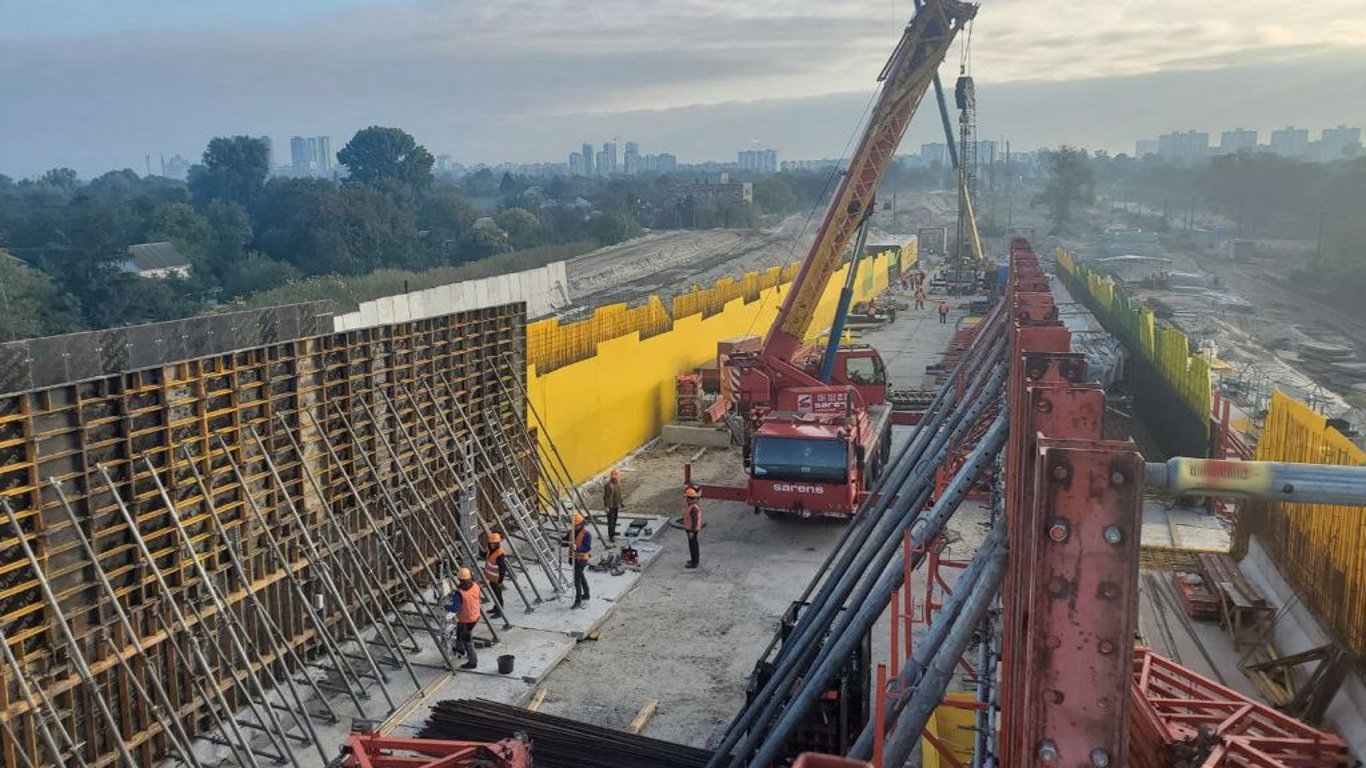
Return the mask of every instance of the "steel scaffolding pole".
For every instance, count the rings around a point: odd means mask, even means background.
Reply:
[[[232,457],[230,448],[222,436],[218,434],[217,438],[233,474],[242,488],[247,505],[266,538],[270,550],[296,591],[301,603],[320,634],[333,644],[333,651],[342,667],[351,670],[360,684],[360,676],[347,664],[341,664],[340,658],[348,658],[328,628],[299,582],[291,562],[286,556],[255,498],[237,461]],[[325,587],[332,591],[341,608],[338,612],[357,642],[359,649],[392,713],[396,706],[387,688],[387,678],[375,661],[331,580],[322,568],[317,571]]]
[[[48,699],[45,692],[39,686],[38,693],[41,701],[37,701],[19,660],[14,656],[7,636],[0,624],[0,650],[3,654],[7,665],[14,675],[20,695],[30,714],[30,720],[35,724],[41,739],[47,748],[56,766],[66,766],[62,751],[47,724],[52,723],[60,734],[68,752],[80,768],[89,768],[78,745],[63,724],[59,713]],[[18,748],[20,742],[16,739],[12,743]],[[9,723],[10,719],[6,718],[5,722]],[[48,713],[45,717],[43,711]]]
[[[249,674],[265,708],[281,708],[289,712],[295,725],[303,731],[300,741],[305,745],[313,743],[324,761],[330,759],[320,740],[291,676],[286,668],[286,689],[292,696],[298,709],[287,707],[273,707],[270,697],[272,692],[281,691],[280,681],[241,622],[217,587],[203,563],[191,537],[185,529],[177,508],[166,489],[149,457],[144,455],[143,460],[184,547],[190,554],[190,560],[220,617],[225,620],[229,642],[250,672],[253,663],[257,664],[270,684],[271,692],[265,691],[256,674]],[[167,471],[173,471],[174,463],[172,455],[167,462]],[[205,499],[211,516],[215,514],[206,494]],[[283,657],[278,653],[273,655],[276,662],[283,663]],[[288,730],[281,730],[282,738],[288,738]]]
[[[124,633],[131,640],[142,659],[158,701],[153,707],[159,707],[165,712],[178,714],[177,710],[158,675],[151,673],[152,664],[140,642],[140,635],[134,627],[100,561],[92,541],[82,528],[65,492],[61,480],[50,479],[49,484],[53,489],[83,550],[86,554],[97,581],[106,595]],[[193,744],[178,715],[171,720],[175,736],[188,746]],[[199,768],[200,764],[190,748],[188,762],[195,768]]]
[[[60,635],[69,649],[71,659],[79,677],[90,689],[90,693],[110,734],[117,736],[114,740],[116,752],[128,768],[139,768],[128,749],[120,731],[119,725],[102,693],[88,665],[80,645],[63,612],[59,601],[40,566],[39,562],[28,541],[28,537],[7,499],[0,497],[0,506],[14,531],[18,543],[35,576],[41,592],[52,613],[51,619],[58,629]]]

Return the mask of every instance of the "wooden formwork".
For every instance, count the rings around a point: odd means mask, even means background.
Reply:
[[[0,624],[29,684],[47,695],[92,767],[116,763],[115,741],[122,740],[142,766],[150,766],[167,753],[167,738],[130,678],[160,677],[191,737],[205,726],[205,704],[194,692],[194,671],[177,660],[187,650],[184,632],[165,630],[167,603],[154,578],[159,571],[182,606],[193,606],[192,628],[209,636],[226,631],[154,481],[163,483],[209,577],[234,608],[251,592],[261,600],[297,654],[316,657],[318,639],[250,507],[253,499],[290,560],[288,569],[307,584],[318,579],[286,502],[291,501],[307,526],[318,526],[329,515],[339,519],[381,582],[396,591],[401,576],[380,554],[376,531],[361,510],[351,484],[377,515],[379,532],[388,535],[414,507],[384,513],[377,500],[382,490],[402,499],[412,493],[444,495],[470,480],[451,477],[453,465],[439,454],[494,428],[523,429],[525,405],[513,380],[526,374],[523,305],[515,304],[348,332],[296,338],[0,396],[0,487],[61,608],[51,611],[12,525],[0,515]],[[0,714],[17,738],[0,737],[3,765],[20,765],[20,751],[36,765],[51,764],[14,673],[0,665]],[[124,633],[52,481],[58,482],[135,628],[136,638]],[[457,420],[455,434],[431,431],[438,409],[451,410],[455,397],[467,412],[489,416],[470,431]],[[101,696],[77,674],[71,652],[55,628],[56,612],[69,623]],[[410,572],[438,564],[441,556],[432,540],[418,537],[418,546],[399,549]],[[215,515],[246,565],[247,581],[229,567],[225,541],[209,516]],[[132,514],[154,560],[143,558],[125,523],[119,499]],[[232,705],[241,704],[227,668],[213,684]],[[113,732],[97,709],[99,697],[108,702],[120,727]],[[352,606],[332,604],[322,618],[334,626]],[[259,622],[243,623],[252,642],[267,648]],[[277,483],[254,436],[258,435],[280,476]],[[127,648],[126,670],[108,649]],[[515,482],[518,475],[501,466],[502,482]],[[197,484],[196,469],[209,489],[207,500]],[[404,438],[404,431],[425,436],[419,443]]]

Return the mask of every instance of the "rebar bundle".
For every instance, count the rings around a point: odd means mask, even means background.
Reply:
[[[703,768],[712,754],[708,751],[641,736],[503,704],[478,699],[443,700],[435,705],[420,736],[427,739],[478,741],[496,741],[517,733],[524,734],[531,742],[535,768]]]

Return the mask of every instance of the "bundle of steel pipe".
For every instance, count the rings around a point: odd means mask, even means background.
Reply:
[[[740,765],[763,736],[766,751],[775,752],[810,705],[801,695],[787,696],[798,681],[804,681],[803,693],[820,686],[829,676],[831,659],[843,658],[833,647],[847,648],[849,626],[865,624],[869,595],[881,592],[885,582],[900,581],[900,564],[894,577],[887,565],[898,552],[901,534],[916,522],[932,491],[935,470],[947,454],[949,446],[962,437],[1000,393],[1004,372],[996,363],[1003,352],[999,307],[935,398],[933,414],[921,425],[912,441],[897,454],[877,490],[859,512],[849,530],[812,584],[822,582],[809,610],[786,641],[776,661],[773,677],[733,722],[709,766],[723,765],[726,753],[735,752],[729,764]],[[935,518],[938,524],[923,527],[919,533],[936,532],[970,486],[960,478],[979,475],[995,451],[979,453],[977,461],[969,461],[955,483],[962,493],[945,493],[943,513]],[[866,606],[857,613],[835,618],[843,605]],[[777,727],[768,732],[767,727],[787,703],[792,702]],[[886,605],[886,595],[873,599],[879,606]],[[965,382],[969,392],[960,394]],[[999,440],[984,441],[999,446]]]
[[[535,768],[702,768],[711,754],[707,751],[484,700],[463,699],[442,701],[436,704],[420,735],[424,739],[471,741],[496,741],[518,733],[525,734],[531,743]]]

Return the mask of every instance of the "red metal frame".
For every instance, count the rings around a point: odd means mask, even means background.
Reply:
[[[1347,763],[1348,753],[1345,743],[1336,736],[1314,728],[1203,677],[1141,646],[1132,655],[1131,723],[1134,736],[1129,754],[1131,768],[1156,768],[1173,764],[1180,757],[1189,765],[1210,768],[1226,766],[1256,766],[1262,768],[1336,768]]]
[[[509,739],[494,743],[454,741],[388,737],[376,734],[359,732],[350,734],[342,748],[342,768],[532,768],[531,747],[521,739]]]
[[[1006,515],[1012,531],[1002,641],[1002,706],[999,756],[1004,766],[1119,765],[1127,751],[1128,668],[1137,618],[1136,588],[1142,459],[1130,443],[1100,440],[1104,408],[1103,390],[1085,383],[1085,361],[1071,352],[1070,332],[1060,324],[1048,283],[1028,242],[1018,238],[1011,243],[1010,281],[1006,297],[1013,321],[1009,352],[1010,374],[1007,397],[1011,427],[1006,459]]]

